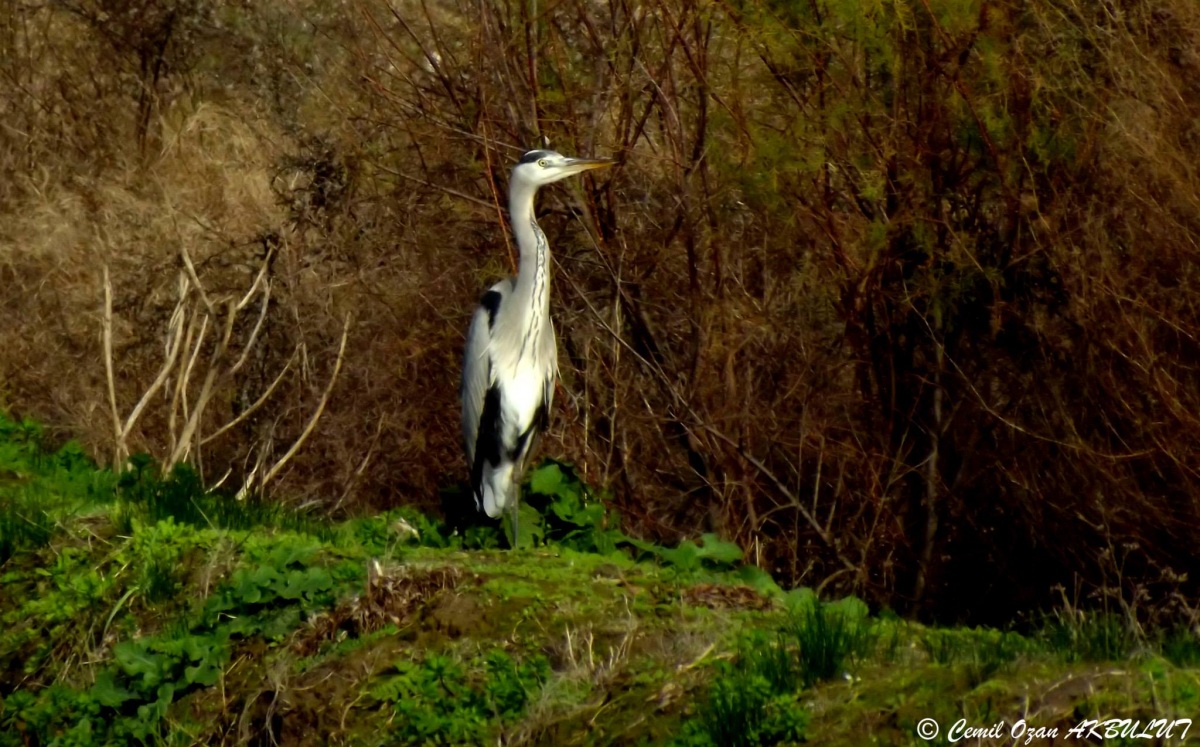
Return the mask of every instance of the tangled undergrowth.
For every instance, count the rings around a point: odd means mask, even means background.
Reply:
[[[49,449],[39,425],[0,418],[0,699],[0,746],[153,744],[540,745],[587,744],[700,746],[810,744],[910,744],[920,718],[1067,726],[1082,718],[1187,717],[1200,701],[1200,645],[1192,631],[1139,632],[1126,619],[1069,609],[1023,630],[929,628],[870,610],[856,598],[823,602],[809,589],[783,590],[716,536],[668,549],[629,539],[610,526],[607,504],[565,464],[547,461],[530,476],[527,544],[510,551],[498,527],[481,527],[464,536],[413,510],[399,510],[337,522],[255,503],[206,488],[189,468],[178,465],[165,475],[147,459],[132,458],[119,473],[94,466],[72,443]]]

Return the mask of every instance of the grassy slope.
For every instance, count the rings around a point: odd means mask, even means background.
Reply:
[[[185,471],[170,480],[96,470],[71,447],[47,455],[36,427],[0,421],[0,559],[0,744],[364,744],[773,744],[803,734],[809,744],[917,744],[916,723],[928,715],[947,727],[960,717],[979,727],[1024,718],[1031,726],[1068,727],[1085,718],[1187,717],[1196,712],[1200,690],[1194,645],[1142,646],[1107,621],[1073,619],[1031,638],[994,631],[932,629],[886,617],[859,620],[853,601],[788,614],[783,603],[805,595],[751,591],[724,562],[636,561],[626,552],[590,553],[557,546],[522,551],[468,550],[420,516],[398,512],[331,525],[203,496]],[[811,670],[773,656],[800,643],[816,659],[815,609],[860,636],[857,656],[831,670],[836,677],[803,686]]]

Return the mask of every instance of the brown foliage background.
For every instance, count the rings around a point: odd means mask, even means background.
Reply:
[[[574,461],[590,481],[610,486],[629,530],[666,541],[710,529],[734,538],[784,581],[858,593],[909,612],[994,621],[1055,600],[1055,585],[1151,614],[1186,611],[1197,573],[1200,286],[1200,8],[1188,0],[839,2],[623,0],[236,3],[223,0],[18,0],[0,9],[0,344],[0,404],[81,438],[105,461],[135,450],[197,462],[209,478],[335,509],[439,503],[438,490],[461,480],[456,397],[461,336],[478,293],[512,268],[501,209],[509,163],[544,137],[565,153],[619,157],[621,169],[542,193],[541,219],[556,252],[555,308],[563,370],[562,397],[544,452]],[[111,334],[105,337],[105,270],[110,278]],[[110,338],[115,416],[104,361]]]

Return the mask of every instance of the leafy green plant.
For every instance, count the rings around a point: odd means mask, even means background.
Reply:
[[[189,692],[214,685],[239,641],[255,634],[273,642],[296,630],[306,613],[334,604],[338,587],[362,581],[356,564],[325,565],[324,545],[308,535],[256,535],[243,538],[241,562],[209,598],[171,620],[155,634],[121,640],[112,646],[110,660],[92,669],[90,683],[61,683],[41,689],[23,689],[4,703],[0,729],[18,729],[36,744],[102,744],[159,743],[168,731],[168,713],[174,703]],[[94,610],[112,607],[110,618],[132,593],[132,589],[115,606],[110,603],[118,591],[113,574],[91,566],[91,559],[82,548],[66,548],[49,569],[39,569],[41,576],[54,584],[53,592],[23,605],[5,618],[5,623],[20,617],[29,619],[29,641],[42,642],[47,625],[62,620],[44,644],[43,660],[53,651],[54,640],[95,637],[99,630],[79,631],[77,621],[97,619]],[[190,551],[212,542],[216,530],[201,529],[169,519],[146,525],[136,522],[127,546],[117,553],[115,566],[132,569],[130,576],[148,600],[177,598],[185,579],[173,569]],[[15,645],[9,632],[4,641],[4,651]]]
[[[166,635],[119,643],[113,650],[113,665],[101,671],[89,692],[90,696],[104,707],[136,714],[138,723],[150,730],[165,718],[171,703],[190,690],[215,684],[229,656],[228,637],[222,632],[206,635]]]
[[[796,693],[781,693],[773,689],[768,681],[759,675],[745,673],[725,665],[722,672],[714,682],[700,721],[714,745],[734,747],[777,744],[782,741],[801,741],[809,719],[798,701]]]
[[[582,479],[569,464],[548,460],[530,473],[527,502],[544,517],[545,540],[581,551],[606,554],[614,551],[620,541],[626,539],[622,533],[610,528],[606,509],[601,499]]]
[[[510,721],[524,712],[531,694],[543,685],[549,673],[548,663],[541,656],[519,663],[501,650],[494,650],[485,656],[481,668],[476,660],[470,669],[482,669],[485,674],[482,681],[472,677],[467,667],[446,655],[433,654],[420,661],[399,661],[394,668],[394,672],[374,682],[368,691],[371,697],[391,710],[394,715],[386,743],[396,745],[459,745],[487,743],[494,723]]]
[[[438,548],[448,548],[456,545],[456,541],[445,524],[410,507],[400,507],[377,514],[351,519],[338,526],[332,541],[336,544],[375,555],[388,554],[398,547],[415,546]]]
[[[502,540],[504,536],[498,528],[493,526],[478,524],[466,528],[463,533],[462,544],[463,549],[480,550],[498,549],[503,546]],[[534,525],[529,525],[531,532]],[[511,548],[511,537],[508,541]]]
[[[33,472],[37,469],[45,451],[42,441],[43,433],[41,426],[33,421],[26,419],[19,422],[14,420],[5,413],[0,412],[0,465],[7,470],[18,470],[21,466]]]
[[[169,517],[154,524],[144,525],[139,522],[135,523],[128,552],[123,554],[128,556],[139,569],[138,588],[147,602],[156,603],[171,599],[181,587],[183,579],[181,573],[185,557],[190,551],[207,545],[211,538],[202,535],[200,530],[188,525],[176,523]]]
[[[535,546],[546,542],[585,552],[607,554],[616,550],[618,543],[626,539],[622,533],[611,527],[607,511],[600,496],[579,476],[570,464],[553,460],[547,460],[529,473],[520,514],[521,537],[516,540],[519,546]],[[510,526],[505,524],[505,532],[510,544],[514,541]]]
[[[75,688],[57,683],[39,691],[19,690],[4,700],[0,718],[0,726],[7,734],[21,734],[26,743],[76,745],[157,744],[163,735],[165,718],[172,703],[188,691],[215,684],[228,658],[227,637],[219,635],[165,635],[118,643],[113,650],[113,663],[99,670],[91,687]]]
[[[550,544],[585,552],[603,554],[625,551],[639,560],[651,560],[673,570],[682,578],[691,578],[711,573],[732,573],[741,581],[765,594],[779,593],[779,588],[769,574],[755,566],[743,564],[743,552],[738,545],[711,533],[702,534],[699,543],[686,538],[675,547],[668,547],[630,537],[620,530],[615,519],[609,514],[602,496],[582,479],[569,464],[553,460],[547,460],[530,473],[525,501],[520,508],[520,529],[522,536],[517,542],[523,547]],[[505,522],[505,531],[511,534],[509,525]],[[472,543],[464,541],[464,546],[473,547]]]
[[[279,639],[296,625],[305,613],[331,605],[335,600],[335,579],[331,569],[313,562],[322,546],[313,539],[299,536],[284,536],[264,545],[246,547],[243,565],[205,602],[201,616],[204,625],[211,629],[226,625],[231,634],[246,635],[261,633],[269,639]]]
[[[867,653],[874,639],[866,605],[852,596],[832,603],[821,603],[809,589],[792,591],[786,598],[789,608],[787,620],[771,633],[750,633],[741,639],[734,662],[720,662],[696,719],[690,720],[673,744],[677,747],[769,745],[803,740],[809,717],[798,701],[799,693],[821,681],[841,675],[849,658]]]
[[[69,650],[79,650],[92,644],[99,630],[93,611],[104,608],[114,595],[116,587],[113,576],[96,567],[83,548],[67,547],[55,554],[45,567],[35,568],[23,577],[29,592],[21,602],[0,615],[2,654],[11,655],[16,661],[3,663],[17,664],[25,674],[35,674],[53,659]]]
[[[626,540],[639,551],[643,557],[651,557],[685,575],[695,574],[704,571],[731,571],[738,569],[743,557],[742,550],[737,544],[724,540],[711,533],[704,533],[699,544],[687,539],[681,541],[677,547],[670,548],[632,539]]]

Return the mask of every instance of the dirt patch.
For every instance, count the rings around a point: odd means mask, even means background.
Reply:
[[[714,584],[699,584],[682,590],[679,597],[683,603],[692,606],[702,606],[711,609],[734,609],[767,610],[774,606],[774,602],[748,586],[734,586]]]
[[[460,594],[447,594],[439,597],[436,601],[425,608],[426,612],[423,616],[424,627],[441,634],[450,639],[455,639],[478,632],[484,627],[484,609],[474,597]]]
[[[1116,667],[1111,664],[1098,664],[1084,671],[1070,673],[1046,685],[1041,692],[1028,692],[1021,694],[1030,713],[1039,716],[1042,722],[1060,721],[1075,715],[1079,704],[1091,701],[1098,693],[1115,691],[1128,686],[1131,676],[1127,668]]]
[[[214,712],[207,717],[219,726],[207,735],[207,743],[288,747],[317,744],[348,745],[364,743],[360,733],[378,727],[377,714],[353,710],[366,683],[377,673],[390,665],[404,648],[389,638],[381,638],[323,663],[303,673],[293,672],[294,660],[287,656],[272,660],[263,649],[257,659],[245,661],[240,675],[230,680],[228,692],[233,696],[218,703],[209,698],[206,706]]]
[[[419,611],[433,604],[436,610],[442,593],[456,588],[465,575],[461,570],[449,567],[417,570],[405,567],[386,569],[375,561],[371,561],[363,594],[339,605],[331,611],[317,615],[295,636],[291,648],[297,655],[312,656],[325,643],[345,634],[355,637],[360,637],[390,625],[401,626],[413,620]]]

